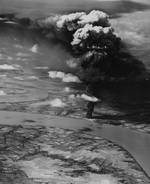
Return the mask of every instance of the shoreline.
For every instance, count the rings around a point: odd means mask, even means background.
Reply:
[[[59,161],[63,162],[63,165],[70,164],[72,163],[73,170],[67,167],[67,173],[71,171],[73,175],[65,180],[66,183],[71,181],[75,183],[80,183],[73,178],[77,178],[83,182],[87,183],[87,172],[91,177],[90,179],[96,182],[94,178],[102,179],[111,177],[112,172],[115,177],[114,182],[122,177],[130,183],[131,179],[128,175],[132,174],[132,180],[135,180],[137,184],[146,184],[150,181],[146,175],[135,159],[122,147],[111,141],[104,139],[99,136],[95,135],[89,130],[85,128],[90,127],[93,123],[89,121],[82,119],[78,119],[68,118],[46,115],[42,115],[26,113],[4,111],[0,111],[1,115],[0,126],[0,135],[2,136],[7,133],[4,147],[4,141],[1,145],[4,148],[1,152],[0,158],[3,158],[5,152],[5,159],[2,159],[2,162],[6,163],[8,162],[8,158],[13,160],[8,164],[15,164],[15,168],[22,168],[20,172],[24,172],[28,179],[30,180],[34,176],[35,177],[39,172],[46,173],[42,165],[42,170],[37,169],[39,163],[44,162],[55,165]],[[103,161],[106,159],[106,163],[107,163],[104,169],[111,175],[99,174],[102,172],[97,170],[99,166],[97,165],[98,163],[94,161],[96,159]],[[85,155],[90,153],[90,154],[86,161],[89,159],[91,162],[82,166],[83,160],[85,161]],[[27,152],[28,148],[32,153],[31,147],[36,147],[35,154],[31,153],[28,156]],[[42,176],[39,179],[35,178],[35,183],[38,181],[47,181],[49,180]],[[59,181],[60,182],[53,172],[52,170],[51,179],[53,178],[55,182]],[[77,160],[79,159],[82,163],[77,163],[72,160],[75,156]],[[29,171],[30,169],[29,164],[34,171],[32,176]],[[60,174],[64,174],[65,178],[69,176],[59,171]],[[19,154],[23,158],[17,158]],[[4,170],[4,178],[7,174]],[[81,178],[80,172],[84,173]],[[67,149],[74,149],[71,152]],[[40,153],[36,150],[40,148]],[[8,153],[4,150],[9,149]],[[40,131],[38,135],[37,136],[37,131]],[[25,142],[21,140],[25,138]],[[73,168],[77,164],[77,168]],[[86,133],[90,131],[90,134]],[[29,147],[29,141],[31,145]],[[61,169],[57,167],[58,170]],[[7,120],[4,122],[3,120]],[[23,144],[22,146],[19,144]],[[16,152],[18,148],[19,150]],[[93,162],[95,163],[93,166]],[[35,167],[35,163],[37,164]],[[66,165],[65,168],[66,171]]]
[[[149,158],[150,150],[148,149],[150,141],[150,126],[145,119],[141,123],[128,118],[123,115],[119,116],[107,114],[107,107],[104,113],[99,110],[98,119],[86,119],[84,116],[86,109],[83,104],[79,107],[75,104],[67,105],[71,102],[67,100],[69,92],[62,94],[62,88],[55,96],[55,92],[60,86],[53,91],[52,99],[63,99],[67,104],[60,100],[62,107],[54,108],[50,104],[49,97],[45,96],[51,92],[52,88],[49,83],[39,82],[40,78],[34,87],[33,82],[24,84],[23,80],[16,83],[14,75],[14,79],[4,81],[3,89],[14,88],[11,95],[6,96],[7,102],[2,96],[0,108],[0,183],[5,184],[57,184],[96,184],[100,183],[105,184],[146,184],[150,183],[150,175]],[[114,11],[114,18],[110,13],[113,25],[118,25],[118,33],[123,34],[121,37],[125,40],[133,36],[133,46],[140,43],[146,50],[145,43],[145,38],[144,34],[138,34],[142,27],[133,29],[125,23],[130,19],[128,17],[131,13],[131,23],[134,22],[134,17],[140,10],[143,14],[150,9],[150,6],[138,3],[133,3],[133,1],[128,1],[124,4],[119,0],[119,4],[115,2],[114,7],[110,7],[110,10]],[[51,7],[42,6],[45,9],[44,14],[40,9],[40,12],[37,11],[38,6],[33,3],[31,7],[25,7],[29,4],[25,0],[23,4],[24,8],[21,12],[18,9],[18,14],[14,14],[14,19],[13,17],[7,20],[2,16],[0,21],[3,28],[3,23],[15,29],[25,28],[29,29],[36,16],[43,14],[44,18]],[[137,82],[145,84],[149,83],[149,75],[144,74],[143,78],[139,77]],[[9,5],[3,9],[17,10],[20,4],[16,3],[16,8]],[[38,52],[38,45],[35,49],[36,44],[29,49],[34,54]],[[91,2],[85,9],[89,9],[94,2]],[[43,35],[40,34],[39,42],[43,39]],[[62,6],[60,12],[63,13],[65,7]],[[109,129],[111,131],[106,131],[107,135],[102,131]],[[118,130],[122,128],[123,136]],[[120,24],[116,24],[116,17],[118,22],[121,20]],[[122,28],[122,20],[126,26]],[[82,8],[79,3],[77,7],[78,9]],[[57,15],[57,5],[54,9]],[[143,63],[148,60],[142,58]],[[114,82],[113,77],[109,85]],[[122,83],[123,79],[115,83]],[[70,2],[69,11],[72,11]],[[30,12],[35,17],[30,17]],[[112,131],[111,127],[117,130]],[[13,97],[13,92],[17,96]],[[18,91],[16,90],[18,85],[19,87]],[[31,85],[33,88],[30,92]],[[119,136],[114,133],[118,132]],[[28,101],[31,97],[32,101]],[[43,58],[38,60],[43,61]],[[142,136],[137,137],[137,134]],[[42,89],[46,87],[45,91]],[[23,14],[28,16],[22,16]],[[25,99],[25,101],[20,100]]]

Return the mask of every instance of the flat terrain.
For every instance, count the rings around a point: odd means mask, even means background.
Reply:
[[[26,120],[23,115],[21,120],[16,117],[16,124],[9,119],[9,112],[8,114],[9,122],[0,125],[0,184],[50,184],[54,183],[65,184],[97,184],[95,183],[110,184],[147,184],[150,182],[141,168],[130,154],[121,147],[105,139],[89,134],[90,129],[82,128],[83,125],[79,125],[79,129],[57,128],[53,125],[56,118],[51,117],[47,122],[42,122],[39,116],[26,116]],[[65,124],[65,117],[64,120],[59,123]],[[35,118],[39,119],[41,126],[37,121]],[[77,124],[78,120],[76,120]]]
[[[84,119],[72,119],[75,117],[85,118],[86,108],[84,102],[69,101],[69,93],[78,92],[73,89],[68,93],[64,91],[65,87],[63,83],[56,84],[48,79],[43,78],[39,81],[40,73],[36,77],[32,70],[36,66],[49,66],[49,57],[54,62],[59,57],[57,49],[56,52],[57,57],[53,58],[55,49],[41,45],[37,54],[29,52],[31,47],[35,44],[33,40],[27,43],[26,33],[21,40],[16,33],[11,35],[1,29],[1,64],[19,64],[20,71],[1,71],[0,84],[1,82],[0,111],[0,184],[93,184],[146,184],[150,183],[147,175],[141,167],[128,151],[124,149],[124,145],[120,143],[120,146],[110,141],[93,134],[93,130],[100,129],[104,126],[110,126],[115,125],[119,126],[123,129],[126,128],[138,131],[143,135],[149,135],[150,131],[150,126],[147,120],[133,120],[127,117],[124,111],[118,111],[105,103],[95,110],[100,113],[93,116],[99,115],[99,120],[94,120],[88,121]],[[53,1],[49,0],[14,0],[0,0],[0,13],[15,12],[18,17],[24,17],[37,18],[49,15],[51,13],[60,13],[85,10],[96,9],[106,10],[112,17],[111,22],[117,33],[128,45],[130,51],[145,63],[147,68],[150,67],[149,60],[150,56],[149,49],[150,42],[149,35],[150,31],[149,27],[150,3],[145,0],[141,3],[139,0],[127,1],[116,0],[108,1],[96,1],[84,0],[80,1],[62,0],[57,0]],[[61,99],[68,104],[64,107],[52,108],[50,102],[54,99]],[[132,134],[128,138],[128,145],[139,147],[134,141]],[[149,143],[149,139],[143,139],[142,148]],[[40,57],[43,50],[43,56],[47,55],[47,57]],[[147,160],[142,155],[142,160]],[[65,118],[65,116],[72,117],[72,118]],[[66,53],[62,51],[62,56]],[[22,54],[22,58],[17,58]],[[23,43],[26,45],[17,45]],[[62,62],[63,57],[59,61]],[[146,106],[149,111],[149,107]]]

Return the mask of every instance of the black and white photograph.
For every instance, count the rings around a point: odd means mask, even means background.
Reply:
[[[150,0],[0,0],[0,184],[150,184]]]

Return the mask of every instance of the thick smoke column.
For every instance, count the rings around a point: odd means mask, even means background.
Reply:
[[[47,37],[51,38],[53,32],[53,37],[67,44],[73,56],[80,60],[80,68],[78,74],[81,80],[82,80],[88,84],[91,83],[96,83],[100,81],[127,78],[137,76],[140,72],[144,70],[144,66],[136,59],[128,53],[122,43],[120,38],[117,37],[109,21],[109,17],[105,12],[94,10],[87,14],[84,12],[79,12],[73,13],[66,15],[54,15],[49,17],[45,19],[41,19],[37,20],[36,24],[38,28],[43,29],[44,27],[44,33]]]
[[[18,19],[13,16],[9,16],[1,17],[0,22],[13,22],[25,27],[33,30],[39,33],[46,38],[57,43],[62,43],[73,56],[73,61],[76,61],[77,65],[74,64],[74,62],[66,61],[66,64],[72,67],[78,67],[78,71],[77,73],[81,80],[87,83],[96,83],[100,81],[112,80],[133,79],[143,71],[145,70],[144,65],[131,55],[127,50],[119,37],[115,33],[109,21],[109,16],[105,13],[98,10],[94,10],[89,13],[82,12],[78,12],[65,15],[52,15],[48,17],[39,19],[33,21],[26,18]],[[35,45],[31,50],[35,53],[37,49]]]

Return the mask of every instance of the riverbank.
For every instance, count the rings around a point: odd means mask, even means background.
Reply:
[[[79,120],[70,118],[63,118],[45,115],[41,115],[25,113],[9,112],[1,111],[0,130],[0,145],[1,149],[0,154],[1,170],[0,175],[0,183],[4,184],[8,183],[17,184],[57,183],[73,183],[77,184],[82,183],[90,184],[103,183],[120,184],[124,183],[147,184],[150,182],[143,171],[131,155],[121,147],[110,141],[93,135],[88,128],[93,123],[83,120]]]
[[[0,13],[14,13],[18,18],[23,17],[28,17],[23,20],[25,27],[21,28],[13,21],[7,21],[1,17],[1,21],[6,21],[5,25],[1,26],[0,38],[1,42],[0,47],[0,81],[1,85],[0,98],[0,184],[46,184],[50,183],[69,184],[95,184],[99,183],[106,184],[146,184],[150,182],[145,171],[150,175],[150,164],[149,159],[150,151],[149,147],[150,139],[150,128],[148,124],[149,114],[149,89],[141,87],[132,90],[126,86],[120,90],[112,90],[101,89],[101,93],[100,98],[102,102],[99,107],[96,107],[97,114],[93,114],[95,118],[90,121],[83,119],[87,111],[86,103],[75,96],[84,92],[82,86],[77,87],[77,84],[63,83],[63,80],[54,80],[49,78],[49,73],[55,71],[72,72],[68,65],[68,60],[73,59],[62,45],[51,43],[44,38],[27,30],[26,24],[28,25],[30,18],[34,19],[48,16],[52,13],[57,14],[61,14],[86,10],[88,12],[92,9],[97,9],[106,10],[111,16],[111,22],[117,33],[128,45],[128,47],[132,54],[143,61],[143,62],[149,70],[149,22],[150,6],[139,3],[134,3],[130,1],[110,1],[98,3],[98,1],[89,2],[89,0],[71,2],[64,0],[63,3],[58,0],[52,2],[45,0],[45,3],[37,0],[36,2],[24,0],[20,4],[19,0],[6,0],[1,3]],[[134,120],[129,116],[135,113]],[[106,127],[105,132],[103,127]],[[140,116],[136,117],[138,113]]]
[[[120,118],[119,120],[115,120],[112,118],[113,119],[109,118],[111,119],[93,119],[92,121],[101,126],[115,126],[123,128],[127,128],[131,130],[135,130],[135,131],[144,133],[149,134],[150,134],[150,126],[149,122],[145,123],[142,123],[137,121],[137,122],[129,120],[123,119]]]

